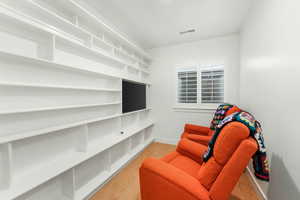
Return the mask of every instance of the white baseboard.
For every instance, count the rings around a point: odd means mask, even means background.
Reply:
[[[254,175],[251,171],[248,165],[247,169],[248,173],[249,173],[250,177],[252,183],[255,188],[256,191],[260,197],[260,199],[264,200],[268,200],[268,199],[262,188],[261,188]]]
[[[164,143],[166,144],[177,145],[177,144],[179,141],[179,139],[173,139],[159,138],[155,138],[155,142]]]

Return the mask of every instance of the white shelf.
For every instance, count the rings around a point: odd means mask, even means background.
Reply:
[[[5,175],[1,182],[0,199],[39,199],[41,195],[47,195],[48,199],[60,199],[77,200],[86,198],[92,192],[103,184],[143,149],[153,141],[151,132],[153,123],[150,118],[150,108],[122,114],[121,105],[122,79],[149,85],[149,74],[148,66],[151,59],[148,54],[104,23],[83,0],[66,0],[62,1],[42,0],[32,0],[20,1],[2,0],[0,4],[0,21],[4,28],[1,32],[1,40],[4,44],[0,51],[2,81],[0,81],[0,88],[4,91],[2,100],[5,105],[0,113],[2,127],[0,139],[0,154],[2,154],[1,172]],[[94,166],[99,161],[104,163],[100,169]]]
[[[0,86],[5,86],[22,87],[26,87],[39,88],[43,88],[60,89],[78,90],[96,91],[113,92],[120,92],[122,91],[118,89],[100,88],[82,87],[65,86],[57,85],[44,85],[34,84],[20,83],[16,83],[0,82]]]
[[[127,66],[134,69],[138,71],[141,71],[141,69],[139,69],[136,65],[132,64],[127,64],[129,65],[125,65]]]
[[[107,53],[112,54],[113,54],[114,47],[108,43],[106,42],[102,39],[94,35],[92,37],[92,47],[98,50],[106,51]]]
[[[125,157],[118,162],[119,165],[115,168],[113,168],[110,170],[114,173],[113,174],[117,172],[122,169],[127,162],[131,160],[146,147],[153,142],[153,138],[152,138],[143,145],[139,146],[135,151],[132,151]]]
[[[16,60],[22,62],[30,63],[38,65],[42,67],[43,66],[53,68],[57,68],[69,71],[72,71],[82,73],[87,73],[89,74],[103,76],[118,79],[122,78],[118,76],[117,75],[105,73],[100,71],[101,70],[95,70],[89,69],[82,67],[72,66],[50,61],[43,59],[31,57],[28,57],[11,53],[7,52],[0,51],[0,57],[4,59]]]
[[[102,58],[105,59],[110,60],[110,61],[115,63],[121,66],[129,66],[134,68],[138,70],[140,70],[139,68],[134,66],[130,63],[128,63],[125,61],[112,55],[109,53],[102,50],[100,50],[97,48],[91,48],[79,43],[74,43],[74,42],[70,40],[66,40],[65,38],[58,38],[63,41],[69,43],[69,45],[74,46],[72,47],[78,48],[84,51],[87,51],[100,57],[104,57]]]
[[[27,173],[15,178],[13,183],[11,186],[9,191],[1,192],[0,195],[1,199],[13,199],[38,186],[46,182],[52,178],[66,171],[81,162],[77,162],[79,161],[83,161],[85,157],[84,153],[77,152],[60,158],[59,160],[55,160],[51,162],[49,162],[47,166],[44,165],[40,167],[36,167],[35,169]]]
[[[107,137],[105,142],[103,142],[103,146],[102,144],[100,148],[99,146],[97,147],[89,148],[89,154],[94,155],[95,155],[117,144],[127,139],[141,131],[153,125],[153,122],[149,122],[143,126],[133,128],[126,130],[127,131],[123,133],[125,134],[120,134],[116,136],[112,137]],[[90,157],[92,157],[91,155]]]
[[[121,57],[119,58],[124,60],[125,59],[128,61],[124,61],[131,64],[132,65],[137,63],[137,61],[131,56],[119,49],[115,49],[115,55],[119,57]]]
[[[128,163],[141,152],[145,148],[153,142],[153,139],[149,139],[146,143],[142,144],[141,146],[124,158],[118,162],[118,167],[114,168],[113,168],[108,172],[103,173],[99,175],[91,180],[84,186],[78,190],[76,192],[75,199],[77,200],[81,200],[85,198],[91,194],[94,191],[100,187],[104,184],[113,176],[119,171]]]
[[[53,31],[53,27],[46,24],[38,21],[13,9],[8,7],[7,6],[0,3],[0,14],[6,15],[8,17],[12,20],[16,21],[23,24],[34,28],[44,32],[51,35],[55,35],[57,40],[58,39],[68,43],[74,47],[82,49],[83,51],[87,51],[100,57],[102,57],[123,66],[126,66],[131,65],[115,57],[103,52],[86,46],[81,42],[70,38],[54,30]],[[125,76],[123,76],[123,77],[119,75],[121,79],[122,78],[129,78]],[[140,80],[132,80],[134,81],[141,82]],[[43,59],[38,59],[41,60]]]
[[[25,132],[9,135],[4,136],[0,137],[0,144],[23,139],[35,136],[46,134],[60,130],[76,127],[82,125],[96,122],[111,119],[116,118],[122,116],[121,114],[116,114],[118,115],[115,115],[104,117],[94,119],[86,120],[81,121],[68,124],[61,125],[57,126],[49,127],[41,129]]]
[[[75,199],[81,200],[85,198],[85,197],[96,189],[101,185],[105,183],[112,175],[110,172],[103,172],[91,180],[85,185],[78,190],[76,191],[75,195]]]
[[[30,6],[31,6],[32,12],[39,12],[41,17],[46,17],[48,21],[49,19],[57,25],[59,26],[58,28],[53,25],[49,24],[48,25],[53,27],[57,32],[60,32],[68,37],[70,37],[70,36],[76,40],[78,40],[84,44],[88,43],[87,42],[91,37],[90,33],[87,32],[81,29],[80,29],[73,24],[71,23],[67,20],[61,17],[55,13],[43,7],[31,0],[29,0],[24,3]],[[65,29],[68,29],[68,32],[62,30],[62,26],[64,30]],[[40,21],[40,23],[45,23],[42,21]]]
[[[97,49],[88,47],[80,43],[74,43],[73,41],[60,37],[56,37],[56,42],[60,42],[64,44],[68,45],[75,49],[80,50],[99,57],[100,58],[107,60],[120,66],[125,66],[126,64],[121,60],[115,57],[110,55],[110,54],[103,51],[101,51]]]
[[[72,29],[72,33],[74,32],[78,35],[85,35],[80,37],[82,38],[83,36],[86,41],[88,37],[90,40],[92,37],[102,41],[102,42],[111,47],[113,47],[110,45],[102,39],[102,40],[96,36],[80,27],[73,24],[67,20],[53,12],[46,8],[38,4],[31,0],[29,2],[29,3],[37,8],[41,9],[44,13],[43,14],[47,13],[48,15],[48,16],[61,23],[63,23],[64,26],[69,28]],[[114,48],[126,57],[127,57],[131,60],[136,60],[135,58],[129,55],[123,51],[118,49]],[[127,63],[127,62],[121,59],[118,59],[114,57],[111,57],[111,59],[116,59],[125,64]],[[69,35],[68,33],[67,37]],[[60,28],[58,31],[59,32]],[[85,44],[84,42],[83,44]]]
[[[134,135],[139,132],[153,125],[155,123],[151,122],[149,123],[145,123],[145,124],[141,126],[128,128],[123,130],[124,134],[126,137],[127,138],[133,135]]]
[[[131,151],[134,151],[139,148],[140,144],[141,146],[144,141],[144,131],[146,130],[142,130],[142,131],[135,135],[131,137]]]
[[[131,130],[126,134],[120,136],[100,147],[92,149],[85,153],[81,152],[74,152],[71,154],[61,157],[58,159],[43,165],[39,168],[38,166],[33,170],[24,174],[20,177],[16,177],[13,181],[9,190],[3,190],[0,194],[1,199],[12,199],[26,192],[60,174],[92,157],[109,148],[125,140],[135,134],[153,125],[153,123],[149,123],[143,127],[137,127]],[[114,169],[111,171],[115,171],[118,169]],[[22,180],[28,180],[26,181],[20,181]],[[125,160],[128,161],[128,159]]]
[[[140,110],[139,110],[126,113],[123,113],[122,116],[130,115],[135,114],[141,112],[152,110],[152,108],[148,108]]]
[[[128,46],[136,51],[141,54],[148,59],[151,60],[151,57],[146,53],[130,41],[129,40],[107,25],[96,16],[90,12],[85,8],[73,0],[67,0],[68,4],[69,3],[77,9],[80,13],[78,13],[78,16],[84,15],[91,20],[92,20],[98,24],[99,24],[99,26],[104,28],[104,29],[112,34],[117,38],[125,43],[126,46]]]
[[[87,34],[100,41],[111,48],[116,50],[123,54],[130,59],[138,61],[138,60],[121,49],[115,47],[110,44],[103,39],[102,39],[86,30],[80,27],[73,24],[67,20],[53,12],[46,8],[36,3],[32,3],[37,6],[49,14],[61,21],[65,23],[69,26],[74,26],[71,28],[76,29],[80,32],[83,33]],[[68,3],[72,3],[74,7],[75,7],[80,11],[81,11],[86,11],[87,17],[90,18],[92,17],[94,19],[91,15],[93,15],[84,8],[75,2],[71,1]],[[82,12],[80,12],[78,15],[78,16],[82,15]],[[99,20],[96,16],[94,17],[97,18],[97,21],[96,21],[99,25],[98,20]]]
[[[92,107],[107,106],[121,104],[121,102],[112,102],[110,103],[92,104],[85,104],[87,105],[82,104],[76,105],[63,106],[45,107],[43,108],[27,109],[13,110],[0,112],[0,115],[11,114],[27,113],[30,112],[44,112],[54,110],[62,110],[66,109],[83,108]]]
[[[67,34],[69,33],[63,33],[62,35],[61,31],[57,31],[53,26],[50,26],[38,20],[27,15],[21,13],[13,8],[10,7],[2,3],[0,3],[0,15],[3,15],[7,17],[7,20],[12,20],[23,25],[29,26],[29,27],[33,28],[33,30],[39,31],[49,35],[55,35],[59,37],[64,38],[75,43],[81,44],[82,42],[78,40],[71,35]]]
[[[104,76],[117,79],[123,79],[127,78],[127,77],[116,74],[108,73],[98,70],[93,69],[89,69],[85,67],[80,66],[76,66],[68,65],[50,61],[44,59],[29,57],[24,56],[20,55],[14,54],[7,52],[0,51],[0,57],[5,59],[16,60],[23,62],[32,63],[37,65],[49,67],[53,67],[66,70],[78,72],[91,74],[95,75]],[[141,81],[134,80],[130,80],[133,81],[140,82],[145,84],[150,85],[150,83]]]
[[[72,184],[73,180],[73,175],[72,170],[71,170],[61,174],[61,175],[50,180],[40,186],[37,187],[25,194],[20,196],[13,200],[41,200],[41,199],[46,200],[72,200],[74,199],[73,186]]]
[[[146,70],[140,69],[141,72],[146,74],[149,75],[150,73],[150,72]]]
[[[126,52],[122,47],[117,50],[119,51],[127,57],[135,61],[136,62],[137,62],[136,58],[134,58],[133,54],[128,54],[130,53]]]

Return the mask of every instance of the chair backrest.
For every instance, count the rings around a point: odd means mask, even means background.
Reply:
[[[216,112],[214,114],[213,119],[211,121],[210,130],[211,128],[212,132],[214,132],[214,128],[212,127],[214,127],[227,116],[228,116],[236,112],[241,112],[241,109],[238,107],[234,105],[232,106],[234,107],[229,108],[225,114],[226,115],[221,115],[220,117],[220,114],[217,114],[217,109]]]
[[[225,119],[225,117],[230,115],[236,112],[241,112],[241,109],[238,107],[234,105],[234,106],[227,111],[224,117]],[[215,131],[216,130],[211,129],[211,126],[208,134],[209,135],[213,135]],[[211,122],[211,124],[212,124],[214,120],[214,116]]]
[[[243,124],[239,122],[231,122],[223,127],[215,143],[213,155],[209,160],[202,165],[198,173],[198,178],[201,183],[210,193],[211,199],[215,200],[228,199],[230,194],[238,180],[241,175],[248,164],[250,159],[257,150],[258,149],[257,144],[251,137],[249,137],[250,132],[248,128]]]
[[[233,107],[229,109],[226,113],[226,116],[230,115],[236,112],[241,112],[241,109],[237,106],[233,106]]]

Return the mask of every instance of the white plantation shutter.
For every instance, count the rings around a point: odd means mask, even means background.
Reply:
[[[214,104],[219,103],[223,103],[224,101],[224,68],[222,67],[218,67],[220,68],[216,68],[201,70],[201,103],[205,104],[206,103]]]
[[[219,104],[224,102],[224,65],[211,65],[209,66],[189,67],[185,67],[177,69],[177,97],[176,101],[179,106],[187,106],[187,108],[200,107],[203,105],[205,107],[210,106],[214,107],[214,105]]]
[[[195,103],[193,104],[197,103],[197,88],[198,84],[197,77],[197,71],[195,70],[190,70],[188,71],[180,71],[177,73],[178,77],[177,76],[178,80],[177,102],[180,103],[190,104]]]

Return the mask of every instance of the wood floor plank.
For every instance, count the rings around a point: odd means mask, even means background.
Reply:
[[[138,171],[140,166],[144,159],[149,157],[153,157],[160,158],[169,153],[175,150],[175,146],[166,144],[156,143],[152,143],[135,159],[131,162],[123,169],[98,191],[89,199],[92,200],[140,200],[139,187],[139,176]],[[241,177],[232,194],[230,200],[259,200],[257,195],[252,185],[246,171]]]

